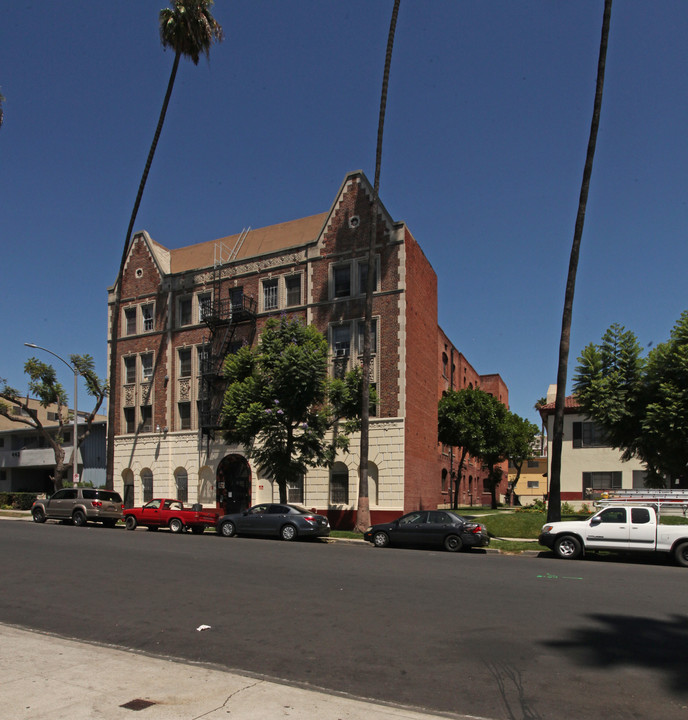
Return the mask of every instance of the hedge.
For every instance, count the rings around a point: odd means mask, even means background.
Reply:
[[[32,506],[37,497],[37,493],[21,492],[10,493],[4,492],[0,492],[0,507],[7,508],[11,508],[17,510],[29,510]]]

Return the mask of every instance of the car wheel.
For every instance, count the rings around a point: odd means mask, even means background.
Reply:
[[[86,515],[80,510],[75,510],[72,516],[72,521],[75,526],[81,527],[86,526],[87,522]]]
[[[191,527],[191,530],[193,534],[203,534],[205,530],[205,526],[200,525],[202,526],[195,526]]]
[[[674,558],[677,564],[683,567],[688,567],[688,542],[684,542],[686,541],[680,543],[675,547],[674,552]]]
[[[233,537],[236,533],[236,527],[232,521],[223,521],[219,527],[219,534],[225,537]]]
[[[281,539],[286,541],[290,541],[294,540],[297,536],[297,531],[295,527],[290,524],[285,524],[281,529],[280,533]]]
[[[35,508],[32,513],[33,521],[37,523],[43,523],[46,521],[46,517],[45,513],[42,508]]]
[[[463,543],[460,537],[456,535],[450,535],[445,538],[444,542],[444,546],[447,551],[452,552],[456,552],[462,549]]]
[[[375,547],[383,548],[389,546],[390,542],[389,537],[386,533],[382,531],[378,531],[373,535],[372,542]]]
[[[172,518],[169,523],[169,528],[171,532],[177,534],[183,532],[184,528],[183,522],[178,518]]]
[[[581,554],[581,550],[582,550],[580,541],[575,536],[563,536],[556,541],[554,547],[555,554],[560,558],[565,559],[577,559]]]
[[[135,530],[137,526],[137,522],[136,518],[132,515],[127,515],[125,519],[125,528],[130,531]]]

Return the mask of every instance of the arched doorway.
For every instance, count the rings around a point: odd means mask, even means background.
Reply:
[[[222,459],[218,467],[216,475],[217,499],[218,504],[227,514],[241,512],[250,506],[250,488],[251,484],[250,469],[245,457],[238,455],[229,455]]]

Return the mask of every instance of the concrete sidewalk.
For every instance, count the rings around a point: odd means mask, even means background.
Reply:
[[[299,720],[437,720],[442,717],[469,718],[462,715],[434,715],[316,690],[311,690],[210,668],[47,635],[0,624],[0,693],[3,717],[13,720],[198,720],[276,720],[280,718]]]

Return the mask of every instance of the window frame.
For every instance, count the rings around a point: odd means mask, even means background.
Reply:
[[[149,302],[150,303],[145,303],[140,306],[141,314],[141,323],[142,333],[149,333],[155,331],[155,303]],[[150,311],[149,317],[146,316],[146,311]]]
[[[185,295],[177,298],[177,327],[187,327],[193,325],[193,295]],[[188,304],[188,314],[186,310],[187,302]]]
[[[126,338],[137,334],[137,310],[136,306],[130,306],[123,308],[123,334]]]
[[[296,307],[303,304],[302,290],[303,280],[303,274],[301,273],[284,276],[284,283],[285,307]],[[290,288],[289,284],[294,281],[298,282],[298,300],[295,302],[290,299],[290,292],[294,295],[293,288]]]

